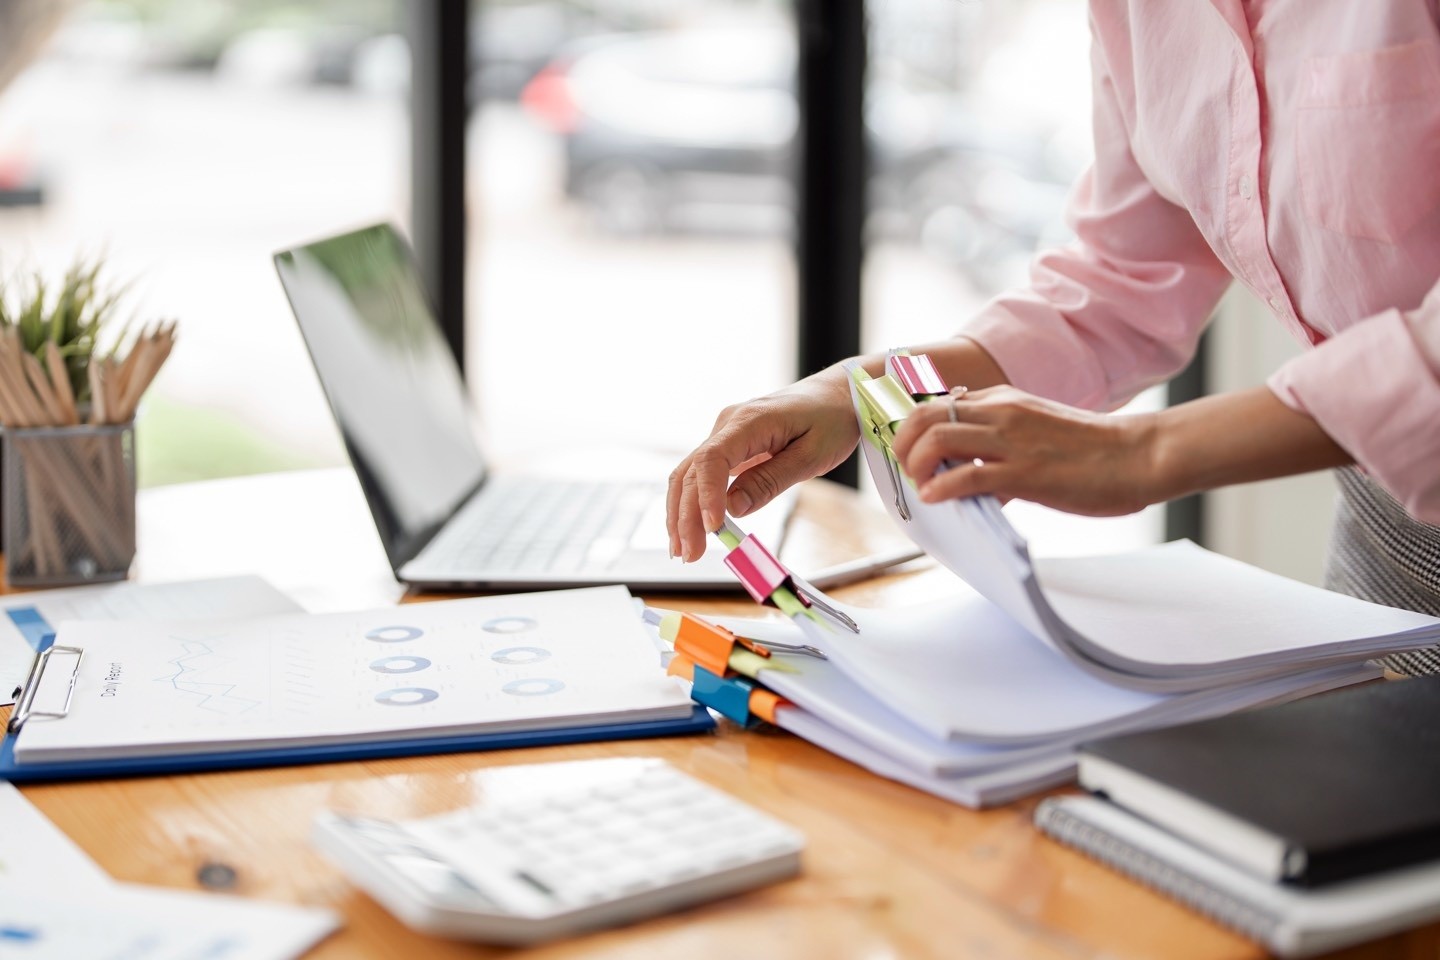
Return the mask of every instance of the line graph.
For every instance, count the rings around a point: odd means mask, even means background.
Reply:
[[[264,701],[234,695],[239,683],[200,679],[214,671],[220,671],[237,661],[233,658],[217,653],[208,642],[196,640],[180,640],[182,654],[168,662],[176,668],[174,673],[166,676],[154,678],[154,682],[168,684],[180,693],[197,698],[193,705],[198,709],[227,716],[234,716],[245,713],[261,705]]]

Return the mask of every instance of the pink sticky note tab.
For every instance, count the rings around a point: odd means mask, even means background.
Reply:
[[[948,387],[928,355],[919,354],[914,356],[894,355],[889,358],[893,371],[906,391],[914,397],[947,394]]]
[[[737,547],[727,554],[724,561],[756,602],[764,604],[778,588],[784,585],[789,576],[788,572],[759,541],[752,536],[746,536]]]

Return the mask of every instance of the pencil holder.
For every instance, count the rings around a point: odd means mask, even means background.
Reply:
[[[3,503],[3,541],[7,579],[12,586],[41,586],[90,583],[126,579],[135,555],[135,497],[134,422],[124,424],[8,429],[3,430],[3,480],[0,484],[0,499]]]

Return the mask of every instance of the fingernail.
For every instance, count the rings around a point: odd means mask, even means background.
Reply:
[[[687,559],[689,554],[688,545],[683,535],[680,540],[679,555],[683,560]]]
[[[739,491],[731,495],[730,502],[730,508],[732,513],[737,516],[744,516],[748,514],[753,506],[753,499],[746,491]]]
[[[718,530],[724,523],[717,519],[711,511],[706,510],[702,512],[702,519],[707,532],[712,532]]]

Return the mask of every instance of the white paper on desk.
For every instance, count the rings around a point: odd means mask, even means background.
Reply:
[[[852,736],[917,769],[942,776],[965,774],[1013,762],[1036,753],[1119,732],[1209,717],[1374,678],[1379,670],[1364,664],[1343,664],[1230,686],[1176,694],[1144,693],[1103,682],[1039,642],[962,584],[956,597],[915,607],[884,611],[836,604],[860,625],[860,634],[810,632],[803,638],[826,649],[830,661],[775,654],[794,673],[762,669],[761,682]],[[790,622],[719,618],[725,626],[745,637],[794,643],[802,637]]]
[[[298,958],[340,926],[338,917],[331,911],[244,900],[231,897],[118,884],[97,892],[60,886],[46,888],[7,880],[0,883],[0,957],[10,960],[273,960]]]
[[[121,620],[132,619],[177,620],[222,618],[298,612],[302,608],[259,576],[240,577],[160,584],[119,583],[9,595],[0,599],[0,680],[0,706],[13,702],[13,690],[24,681],[36,653],[33,634],[20,630],[9,614],[14,611],[34,611],[53,628],[65,620]]]
[[[111,878],[9,783],[0,781],[0,883],[21,884],[30,889],[71,889],[78,890],[108,887]]]
[[[16,739],[16,762],[229,750],[557,728],[588,724],[684,718],[693,710],[681,687],[666,676],[626,588],[616,586],[424,603],[371,611],[194,623],[90,622],[62,625],[58,642],[84,650],[68,718],[30,720]],[[37,700],[63,694],[66,677],[47,672]]]
[[[1074,778],[1076,760],[1073,751],[1062,749],[1042,753],[1010,766],[976,772],[957,777],[940,777],[918,772],[803,710],[782,708],[777,714],[777,725],[822,748],[883,777],[903,783],[955,803],[974,808],[999,805],[1041,790],[1068,782]]]

